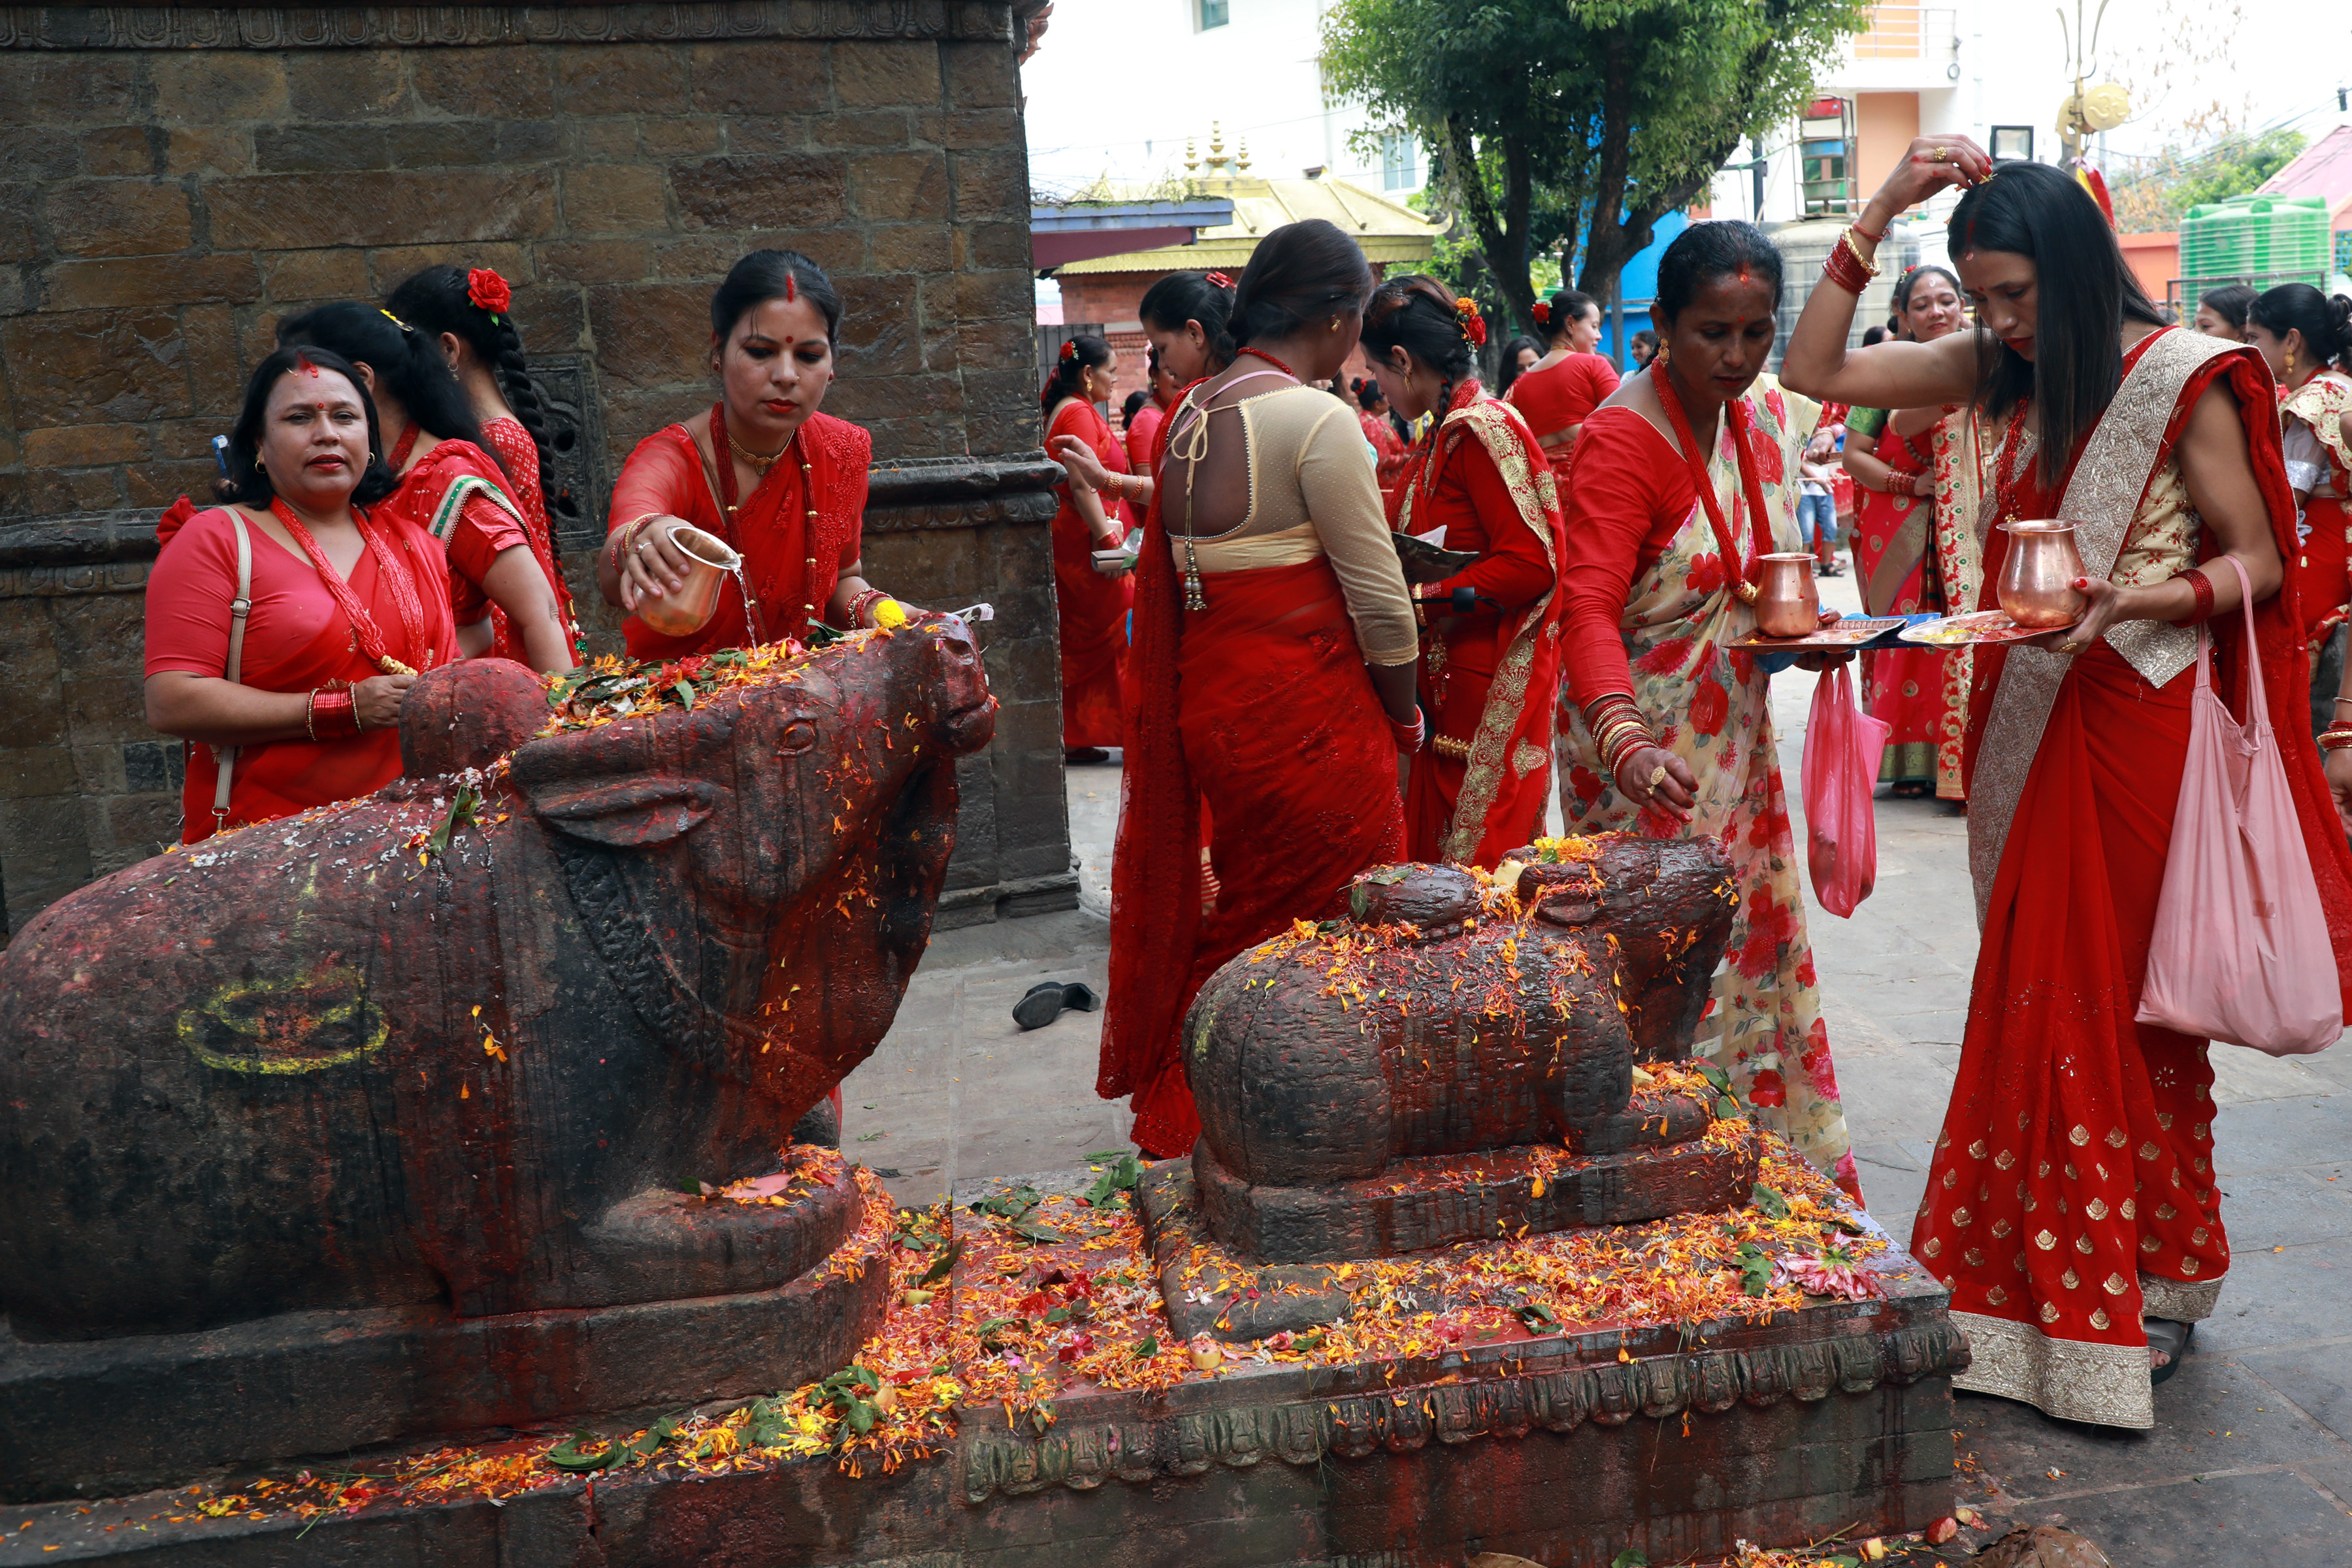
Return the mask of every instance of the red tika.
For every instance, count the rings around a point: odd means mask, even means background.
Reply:
[[[248,519],[253,606],[243,647],[239,683],[263,691],[306,692],[338,682],[351,685],[383,673],[360,648],[352,626],[315,569]],[[176,671],[216,679],[224,677],[237,572],[234,525],[225,508],[194,510],[183,500],[158,524],[163,546],[150,578],[146,604],[145,674]],[[233,774],[227,826],[236,827],[371,794],[401,775],[399,732],[387,727],[326,742],[297,738],[241,746]],[[417,636],[410,637],[374,548],[363,550],[348,580],[351,591],[385,640],[386,652],[418,671],[452,660],[456,640],[444,551],[429,535],[381,510],[358,516],[363,531],[376,531],[389,556],[411,574],[424,618]],[[210,745],[186,742],[182,842],[193,844],[213,835],[218,760]]]
[[[832,597],[842,574],[860,560],[872,437],[858,426],[813,412],[797,430],[791,446],[730,519],[725,516],[699,448],[685,425],[665,426],[637,445],[617,479],[607,521],[614,531],[650,515],[676,516],[728,542],[744,559],[767,640],[805,637]],[[731,583],[724,585],[712,619],[695,634],[674,638],[654,631],[634,614],[623,623],[626,649],[633,658],[673,659],[751,645],[752,637],[742,597]]]
[[[1200,1131],[1179,1038],[1183,1016],[1202,984],[1223,963],[1300,920],[1339,916],[1354,877],[1403,854],[1392,732],[1365,667],[1337,577],[1326,559],[1261,570],[1202,574],[1205,610],[1186,611],[1156,495],[1139,553],[1121,814],[1114,864],[1109,980],[1097,1090],[1104,1099],[1132,1095],[1134,1142],[1153,1158],[1189,1154]],[[1212,817],[1208,853],[1221,890],[1213,914],[1202,915],[1203,810]],[[1164,461],[1170,426],[1161,426],[1153,467]]]
[[[509,416],[499,416],[483,423],[482,431],[505,477],[508,494],[514,502],[530,548],[553,589],[568,652],[576,661],[581,633],[570,589],[557,558],[540,476],[537,448],[525,426]],[[521,637],[515,632],[503,610],[491,606],[494,635],[489,655],[528,664]]]
[[[2105,640],[2074,658],[2019,647],[1978,648],[1968,752],[1971,846],[1982,931],[1958,1072],[1913,1237],[1914,1252],[1953,1289],[1953,1318],[1968,1332],[1976,1359],[1956,1385],[2025,1401],[2063,1418],[2130,1428],[2154,1425],[2142,1315],[2189,1322],[2210,1314],[2230,1261],[2213,1167],[2211,1074],[2206,1042],[2135,1023],[2190,727],[2183,633],[2126,622],[2118,646]],[[2041,486],[2029,456],[2004,497],[2005,516],[2078,516],[2087,570],[2099,573],[2155,496],[2178,485],[2173,446],[2197,398],[2217,383],[2234,392],[2286,574],[2280,593],[2255,606],[2256,648],[2248,650],[2237,613],[2213,617],[2217,691],[2236,699],[2249,653],[2258,659],[2274,712],[2300,713],[2307,700],[2302,573],[2267,374],[2252,351],[2171,330],[2153,334],[2126,356],[2126,381],[2056,493]],[[2352,862],[2309,735],[2293,723],[2276,732],[2343,974],[2352,973]],[[1986,542],[1982,603],[1990,608],[2008,536],[1994,531]]]
[[[1131,575],[1106,576],[1093,569],[1092,552],[1099,547],[1085,519],[1076,510],[1067,479],[1055,487],[1059,504],[1051,526],[1062,668],[1064,747],[1068,750],[1121,745],[1125,707],[1126,622],[1134,599]],[[1075,397],[1065,401],[1047,431],[1046,443],[1068,435],[1084,442],[1113,474],[1129,472],[1127,455],[1118,437],[1091,403]],[[1128,518],[1124,505],[1111,493],[1097,498],[1124,540]]]
[[[1525,421],[1471,380],[1459,387],[1434,440],[1417,447],[1391,505],[1391,526],[1408,534],[1445,527],[1444,547],[1479,555],[1467,570],[1420,591],[1428,601],[1443,601],[1457,587],[1469,587],[1484,602],[1470,615],[1454,616],[1431,605],[1419,678],[1420,696],[1434,721],[1423,750],[1414,756],[1405,800],[1409,855],[1415,860],[1473,863],[1491,868],[1511,849],[1529,842],[1540,826],[1549,788],[1553,723],[1560,681],[1558,590],[1563,528],[1552,473]]]

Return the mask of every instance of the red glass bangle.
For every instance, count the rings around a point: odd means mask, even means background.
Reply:
[[[1823,277],[1829,282],[1859,297],[1867,288],[1870,277],[1854,256],[1841,245],[1832,251],[1823,267]]]
[[[1872,241],[1874,245],[1883,243],[1886,237],[1885,232],[1874,233],[1862,226],[1858,219],[1849,225],[1853,232]]]
[[[331,741],[353,738],[361,732],[352,694],[348,690],[331,690],[320,689],[310,692],[308,708],[308,731],[314,741]]]
[[[2210,583],[2201,570],[2192,569],[2179,574],[2179,579],[2189,585],[2195,599],[2195,609],[2189,616],[2175,624],[2188,626],[2198,625],[2210,619],[2214,611],[2214,591]]]

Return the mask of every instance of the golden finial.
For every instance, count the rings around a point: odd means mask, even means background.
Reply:
[[[1188,174],[1196,174],[1199,164],[1195,138],[1188,137],[1186,144],[1185,165]]]
[[[1247,150],[1245,134],[1240,139],[1237,160],[1237,170],[1245,174],[1250,166],[1250,160]]]
[[[1224,153],[1220,122],[1213,121],[1209,156],[1206,161],[1208,168],[1214,174],[1223,174],[1231,162]]]

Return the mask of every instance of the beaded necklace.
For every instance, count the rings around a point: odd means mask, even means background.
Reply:
[[[1738,477],[1749,508],[1754,553],[1744,556],[1717,499],[1706,456],[1700,449],[1668,375],[1652,378],[1683,451],[1683,456],[1718,542],[1734,594],[1744,604],[1754,605],[1759,590],[1750,577],[1756,557],[1769,551],[1769,523],[1757,468],[1747,438],[1748,431],[1744,397],[1725,404],[1722,415],[1731,435]]]

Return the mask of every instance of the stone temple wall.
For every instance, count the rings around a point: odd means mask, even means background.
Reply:
[[[593,651],[618,649],[617,621],[595,593],[593,553],[618,461],[646,434],[709,403],[708,296],[731,262],[760,245],[800,247],[833,274],[847,307],[829,411],[868,427],[876,441],[865,559],[873,580],[921,605],[995,604],[983,647],[1003,711],[992,750],[966,763],[961,835],[941,925],[1074,904],[1060,759],[1048,483],[1037,446],[1026,180],[1012,4],[983,0],[729,0],[725,3],[216,9],[173,6],[0,8],[0,889],[6,932],[71,888],[142,858],[177,836],[180,749],[142,718],[142,613],[156,512],[181,493],[208,499],[211,437],[232,424],[245,376],[284,314],[331,298],[379,299],[416,267],[441,260],[495,267],[515,285],[513,308],[535,370],[563,416],[552,520]]]

